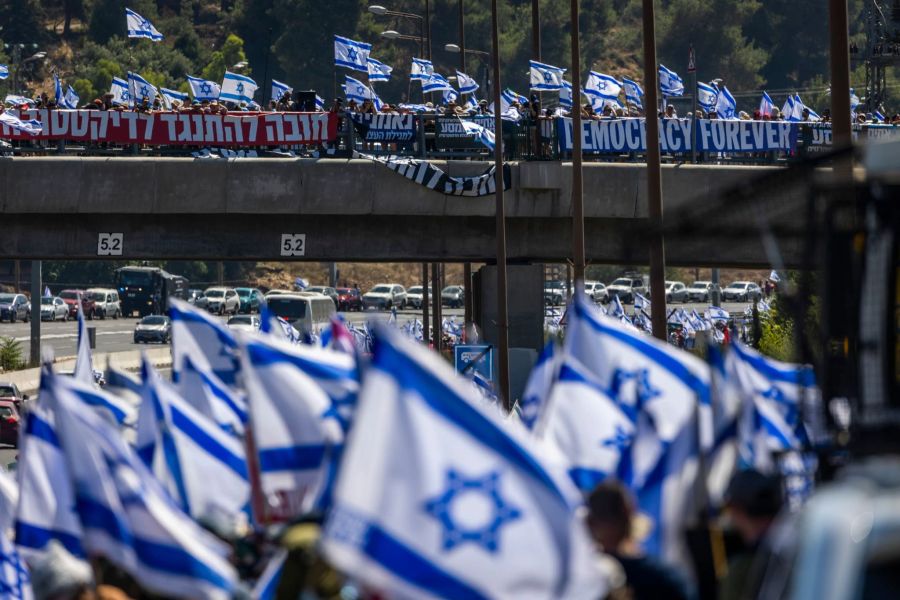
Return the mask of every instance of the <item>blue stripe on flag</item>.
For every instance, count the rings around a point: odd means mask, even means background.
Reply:
[[[254,366],[264,366],[276,364],[292,364],[314,379],[332,381],[343,381],[347,379],[356,379],[354,370],[333,366],[317,361],[279,351],[260,344],[251,343],[246,346],[248,354]]]
[[[244,479],[248,479],[247,467],[244,460],[234,454],[227,448],[223,446],[216,440],[208,435],[203,429],[199,427],[189,418],[183,414],[174,406],[171,406],[172,422],[174,426],[183,432],[197,444],[207,453],[229,468]]]
[[[600,483],[604,481],[608,476],[606,472],[596,469],[592,469],[584,467],[575,467],[568,470],[568,474],[578,488],[583,492],[588,493],[596,487]]]
[[[267,472],[316,469],[321,465],[325,454],[325,446],[321,444],[311,444],[260,450],[259,454],[260,471]]]
[[[782,369],[768,361],[763,356],[752,355],[741,348],[740,344],[735,344],[731,347],[744,361],[748,363],[756,370],[770,380],[795,384],[799,386],[808,387],[816,385],[815,376],[814,372],[810,369],[802,366],[792,368]]]
[[[75,556],[79,557],[84,556],[80,538],[70,533],[43,528],[17,520],[15,523],[15,539],[16,545],[26,548],[37,549],[44,548],[51,540],[56,539],[64,546],[66,550]]]
[[[33,413],[29,413],[26,422],[26,435],[33,436],[46,442],[55,447],[60,448],[60,443],[53,427],[41,419]]]

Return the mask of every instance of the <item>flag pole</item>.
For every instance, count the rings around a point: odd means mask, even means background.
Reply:
[[[496,206],[495,213],[496,229],[497,307],[498,375],[499,388],[504,409],[508,412],[511,404],[510,391],[509,366],[507,284],[505,207],[504,202],[503,146],[502,121],[500,117],[501,94],[499,32],[497,0],[491,0],[491,5],[493,92],[495,112],[494,125],[495,143],[494,154],[496,187],[495,196]]]
[[[691,129],[691,162],[697,164],[697,151],[696,147],[697,133],[698,87],[696,61],[693,45],[691,45],[689,55],[689,67],[688,69],[692,76],[692,90],[693,106],[692,110]]]
[[[582,158],[582,126],[580,108],[572,111],[573,141],[572,168],[572,179],[573,231],[572,237],[575,286],[575,294],[580,294],[584,288],[585,267],[584,214]],[[580,85],[580,50],[579,27],[579,0],[571,0],[571,64],[573,85]]]
[[[661,229],[663,213],[659,137],[659,121],[657,113],[658,72],[656,63],[655,20],[653,0],[643,0],[643,29],[644,79],[648,106],[652,106],[654,113],[645,115],[647,147],[647,190],[649,223],[652,230],[649,247],[651,298],[652,311],[651,316],[653,334],[657,339],[666,340],[665,261],[664,242]]]

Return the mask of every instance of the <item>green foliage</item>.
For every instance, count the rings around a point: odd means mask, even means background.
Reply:
[[[6,0],[0,3],[0,23],[3,27],[3,38],[9,43],[39,44],[47,40],[48,36],[42,25],[45,15],[42,3],[36,0]],[[25,50],[27,56],[31,54],[31,48]]]
[[[781,318],[772,308],[769,313],[760,316],[760,324],[762,332],[758,348],[760,352],[777,360],[788,362],[796,360],[794,345],[793,328],[793,320],[786,318]]]
[[[213,81],[222,81],[226,70],[233,70],[233,65],[248,60],[244,51],[244,42],[241,38],[234,34],[229,34],[226,39],[221,49],[213,52],[210,61],[203,70],[201,76],[205,79]],[[241,70],[241,74],[250,75],[251,71],[249,67]]]
[[[80,99],[82,105],[91,101],[98,96],[97,90],[89,79],[79,78],[74,81],[71,85],[75,90]]]
[[[23,351],[20,342],[11,337],[0,337],[0,370],[7,371],[17,370],[23,367]]]

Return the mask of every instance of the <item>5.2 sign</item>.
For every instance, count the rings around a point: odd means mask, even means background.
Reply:
[[[305,234],[282,234],[281,237],[280,256],[305,256]]]
[[[121,256],[123,253],[124,241],[124,237],[123,233],[99,233],[98,237],[97,256]]]

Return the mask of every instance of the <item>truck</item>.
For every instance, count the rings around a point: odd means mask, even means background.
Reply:
[[[115,284],[120,296],[122,312],[123,316],[131,316],[135,313],[140,317],[155,314],[163,314],[168,308],[168,299],[174,297],[186,300],[189,282],[186,278],[169,273],[159,267],[137,266],[122,267],[116,270],[116,280]]]

